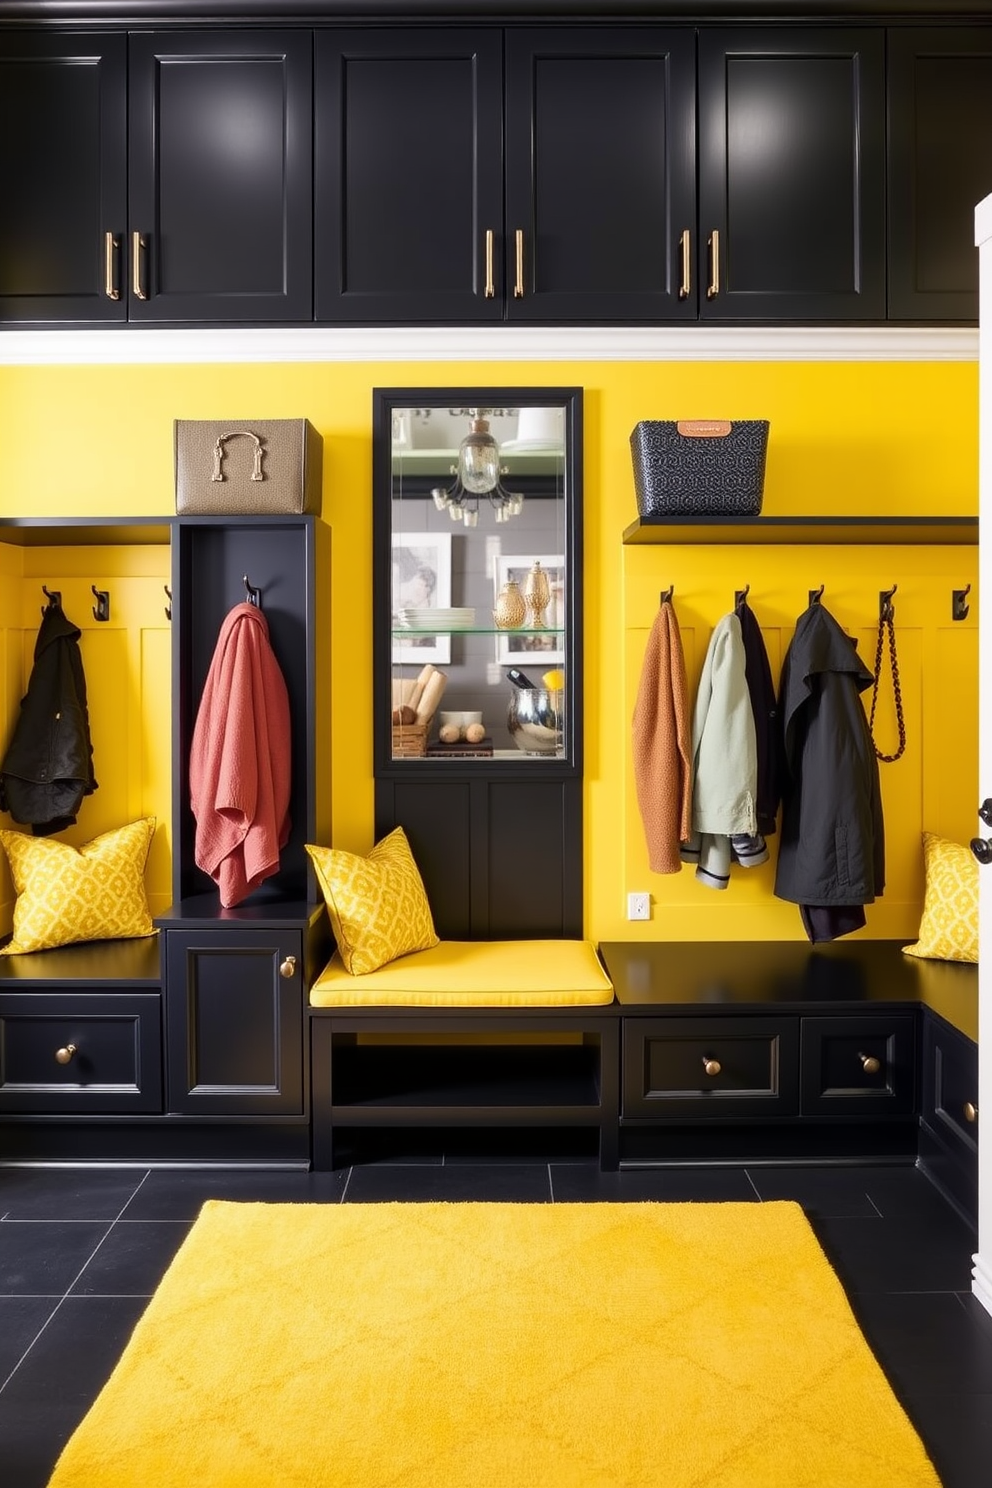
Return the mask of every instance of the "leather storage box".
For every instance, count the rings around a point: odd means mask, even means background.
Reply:
[[[239,515],[320,514],[322,475],[322,437],[308,420],[233,420],[178,420],[174,421],[176,508],[178,515],[214,514],[235,516]]]

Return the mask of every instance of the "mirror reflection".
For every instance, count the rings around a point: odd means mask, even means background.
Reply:
[[[390,411],[391,464],[391,752],[393,758],[456,759],[561,759],[566,755],[565,706],[567,639],[567,406],[543,400],[491,406],[467,397],[463,404],[394,405]]]

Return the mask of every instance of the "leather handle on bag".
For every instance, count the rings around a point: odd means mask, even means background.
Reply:
[[[224,433],[216,440],[213,452],[214,462],[211,480],[215,482],[222,482],[226,480],[222,470],[222,463],[224,452],[223,446],[227,441],[237,437],[246,437],[254,441],[253,467],[250,479],[254,481],[261,481],[265,479],[262,469],[262,460],[264,451],[261,439],[253,431],[243,430]]]
[[[730,420],[678,420],[677,425],[677,431],[682,437],[701,438],[720,438],[730,436],[732,425]]]

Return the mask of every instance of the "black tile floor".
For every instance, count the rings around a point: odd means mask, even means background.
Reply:
[[[204,1200],[292,1202],[459,1201],[567,1202],[795,1200],[802,1204],[844,1286],[866,1336],[931,1455],[945,1488],[988,1488],[992,1481],[992,1319],[970,1294],[971,1258],[978,1242],[974,1231],[915,1168],[892,1166],[638,1170],[603,1175],[594,1161],[498,1157],[483,1162],[438,1154],[426,1159],[369,1161],[328,1174],[234,1170],[0,1168],[0,1483],[3,1488],[43,1488],[62,1446],[98,1392]]]

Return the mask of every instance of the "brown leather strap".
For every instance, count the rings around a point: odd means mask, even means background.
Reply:
[[[877,758],[884,762],[896,762],[906,749],[906,732],[897,658],[893,615],[889,605],[888,612],[880,614],[869,725]],[[879,749],[874,737],[874,727],[883,656],[883,643],[886,632],[888,636],[888,646],[898,732],[898,746],[895,753],[885,754]]]

